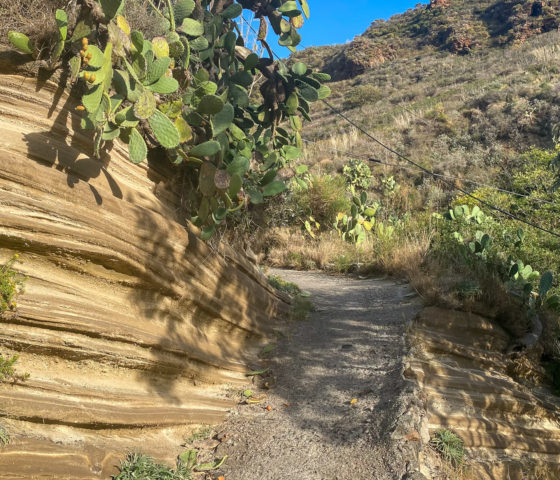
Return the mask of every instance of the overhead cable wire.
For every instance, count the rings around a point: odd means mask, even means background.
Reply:
[[[332,111],[371,140],[379,145],[383,148],[399,158],[414,166],[419,170],[426,174],[435,178],[440,178],[442,182],[469,197],[493,211],[497,212],[511,219],[519,222],[560,239],[560,234],[540,226],[540,225],[524,219],[512,213],[475,196],[461,187],[430,170],[426,168],[380,141],[366,130],[357,124],[324,99],[320,100]],[[273,55],[280,61],[283,61],[274,50],[270,49]],[[256,31],[252,25],[248,26],[256,33]]]
[[[432,176],[451,180],[455,180],[498,191],[502,193],[510,194],[518,197],[525,198],[536,203],[546,204],[558,207],[560,206],[558,202],[554,202],[543,199],[533,198],[529,195],[501,188],[494,185],[484,183],[466,178],[449,175],[434,173],[433,171]],[[319,145],[318,142],[306,139],[302,139],[305,143],[317,145],[322,149],[326,149],[351,158],[361,158],[382,165],[420,173],[427,175],[424,171],[415,167],[407,167],[406,165],[394,163],[385,162],[366,154],[357,154],[353,152],[344,151],[328,146]]]
[[[541,231],[549,234],[560,239],[560,234],[543,227],[537,224],[522,218],[487,201],[479,198],[452,182],[440,177],[442,182],[476,201],[482,205],[511,219],[522,223]],[[371,140],[399,158],[414,166],[428,175],[438,179],[438,174],[424,167],[413,160],[395,150],[379,140],[363,128],[350,119],[324,99],[320,100],[335,113]]]

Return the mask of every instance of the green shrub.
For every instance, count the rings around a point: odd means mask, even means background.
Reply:
[[[268,276],[268,283],[272,286],[278,290],[286,293],[290,295],[296,296],[301,294],[301,290],[297,284],[283,280],[280,276]]]
[[[304,217],[311,215],[322,225],[332,225],[336,218],[339,212],[348,212],[351,205],[347,192],[345,179],[340,176],[323,175],[312,177],[308,189],[299,188],[295,191],[292,197],[292,201],[296,210]]]
[[[10,357],[5,357],[0,354],[0,383],[10,380],[10,381],[14,382],[26,380],[29,376],[29,373],[22,374],[18,374],[15,370],[14,366],[20,356],[14,355]]]
[[[351,89],[345,94],[344,105],[347,108],[353,108],[364,105],[373,104],[379,101],[383,98],[383,93],[380,88],[372,85],[360,85]]]
[[[16,295],[20,292],[23,286],[23,280],[12,268],[20,255],[16,254],[4,264],[0,266],[0,315],[8,310],[14,310],[17,306],[15,299]]]

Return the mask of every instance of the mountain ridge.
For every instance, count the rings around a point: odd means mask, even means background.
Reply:
[[[375,20],[365,31],[346,44],[310,48],[294,54],[292,58],[303,61],[313,67],[331,74],[334,80],[342,80],[356,77],[387,61],[412,55],[424,50],[442,51],[454,54],[466,54],[488,47],[499,47],[524,42],[533,36],[557,30],[560,25],[560,2],[556,0],[541,1],[527,0],[432,0],[427,4],[419,4],[414,8],[385,20]]]

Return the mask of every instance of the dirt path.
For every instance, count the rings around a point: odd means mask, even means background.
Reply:
[[[309,320],[293,324],[286,338],[280,341],[270,362],[271,372],[278,379],[263,405],[242,405],[232,413],[223,429],[229,436],[217,451],[221,455],[230,455],[222,472],[227,480],[377,480],[406,478],[408,451],[397,446],[390,435],[410,402],[408,387],[401,377],[402,359],[405,352],[404,337],[406,325],[420,308],[420,301],[412,296],[408,286],[385,280],[372,279],[364,280],[329,276],[319,273],[279,271],[274,273],[298,285],[310,294],[317,311],[312,313]],[[272,411],[266,411],[264,405],[271,405]],[[353,398],[359,400],[353,405],[349,404]]]

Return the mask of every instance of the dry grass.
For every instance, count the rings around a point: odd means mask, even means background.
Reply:
[[[1,0],[0,5],[0,44],[8,44],[8,31],[13,30],[25,33],[39,49],[49,49],[58,36],[54,14],[57,8],[64,9],[69,17],[69,22],[71,26],[75,23],[80,7],[68,8],[71,3],[67,0]],[[145,37],[150,39],[165,32],[165,27],[161,17],[155,14],[148,5],[147,0],[128,0],[125,5],[125,14],[132,28],[143,32]]]
[[[10,29],[24,33],[30,37],[35,45],[40,49],[49,46],[52,42],[53,35],[56,35],[56,25],[54,13],[57,8],[64,8],[68,2],[67,0],[2,0],[0,7],[0,44],[8,44],[7,36]]]
[[[351,265],[360,261],[360,251],[353,246],[343,241],[335,234],[331,232],[320,236],[316,241],[303,234],[301,230],[286,228],[274,228],[264,234],[258,249],[264,255],[266,263],[272,266],[299,269],[318,269],[344,271],[349,269]],[[371,260],[363,255],[361,262]]]

